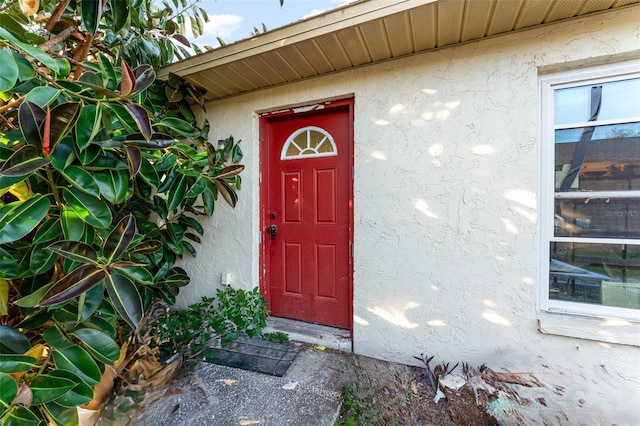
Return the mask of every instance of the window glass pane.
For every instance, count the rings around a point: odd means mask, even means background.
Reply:
[[[640,246],[629,244],[603,244],[551,242],[550,249],[551,253],[549,295],[550,299],[636,309],[640,309]]]
[[[613,191],[636,190],[640,189],[640,122],[627,125],[605,126],[597,126],[593,138],[588,144],[588,148],[578,175],[570,187],[569,191]],[[577,148],[582,129],[556,131],[555,156],[555,187],[558,192],[565,177],[568,173]],[[574,142],[567,142],[570,138]]]
[[[624,238],[633,238],[640,239],[640,201],[636,198],[600,198],[594,199],[586,198],[578,199],[556,199],[555,203],[554,226],[554,235],[566,237],[571,236],[581,237]]]
[[[619,119],[640,116],[640,79],[636,78],[607,83],[595,84],[556,90],[554,92],[554,121],[555,125],[588,121],[590,117],[591,87],[602,85],[602,95],[600,111],[597,120]]]

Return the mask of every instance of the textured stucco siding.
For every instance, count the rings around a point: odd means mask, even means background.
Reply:
[[[205,222],[206,233],[197,258],[185,263],[194,281],[179,296],[183,306],[213,294],[223,271],[232,272],[234,286],[249,288],[259,285],[259,112],[354,95],[355,102],[354,245],[354,352],[404,363],[416,363],[412,356],[426,353],[442,360],[557,375],[572,394],[564,397],[593,409],[595,423],[614,421],[627,425],[637,420],[640,397],[640,348],[539,333],[537,327],[538,235],[537,198],[540,174],[538,78],[541,72],[640,57],[640,7],[453,47],[228,99],[207,105],[214,139],[231,134],[242,141],[246,169],[235,212],[219,202],[214,219]]]

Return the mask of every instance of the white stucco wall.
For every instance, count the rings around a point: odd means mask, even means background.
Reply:
[[[247,167],[235,212],[219,202],[214,220],[206,222],[207,232],[197,258],[185,264],[194,280],[179,296],[183,306],[213,294],[223,271],[232,272],[233,285],[249,288],[259,285],[259,154],[257,113],[354,94],[355,99],[354,256],[354,352],[404,363],[415,363],[414,355],[429,354],[441,360],[556,375],[566,389],[566,401],[585,400],[583,409],[593,409],[595,422],[631,424],[640,419],[640,348],[539,333],[536,305],[538,272],[537,199],[539,176],[539,122],[538,79],[540,71],[640,57],[640,7],[628,9],[437,51],[241,96],[207,105],[214,139],[232,134],[242,142]]]

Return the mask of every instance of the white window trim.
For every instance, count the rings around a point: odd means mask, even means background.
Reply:
[[[337,156],[338,154],[337,146],[332,136],[325,130],[316,126],[306,126],[295,131],[288,137],[283,146],[280,158],[282,160],[296,160],[300,159],[324,157],[333,156]],[[333,151],[324,153],[320,152],[313,154],[302,154],[303,149],[296,144],[293,140],[299,135],[309,131],[316,131],[324,135],[326,140],[331,144]],[[301,149],[301,153],[294,156],[287,156],[286,154],[288,149],[291,144],[295,144],[298,149]],[[317,146],[323,145],[324,140],[323,139]]]
[[[625,193],[604,191],[589,193],[569,193],[558,195],[555,192],[554,158],[555,154],[553,112],[554,102],[553,89],[590,84],[597,82],[602,83],[619,80],[624,77],[640,73],[640,59],[625,62],[577,70],[565,71],[543,75],[539,78],[540,113],[541,123],[539,127],[540,153],[539,226],[538,329],[544,333],[563,335],[614,343],[628,344],[640,346],[640,310],[576,303],[549,299],[549,242],[562,240],[557,237],[553,238],[554,232],[554,202],[556,198],[621,197],[638,196],[638,191],[629,191]],[[584,242],[614,243],[618,244],[626,241],[618,239],[585,239]],[[612,323],[623,324],[623,327],[604,327]]]

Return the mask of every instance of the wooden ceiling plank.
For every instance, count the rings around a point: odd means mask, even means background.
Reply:
[[[335,71],[335,70],[320,47],[315,40],[311,40],[301,43],[299,43],[297,47],[305,58],[307,62],[311,64],[318,74],[322,74]]]
[[[290,64],[277,50],[268,54],[262,55],[263,59],[268,63],[272,71],[278,75],[278,76],[283,82],[294,81],[301,78],[300,74],[295,71]]]
[[[543,23],[545,18],[549,14],[550,8],[554,5],[554,0],[528,0],[523,9],[514,26],[515,30],[534,26]],[[565,0],[569,2],[573,0]]]
[[[462,28],[461,42],[481,38],[485,36],[496,2],[492,0],[472,0],[467,1]]]
[[[489,36],[506,32],[513,30],[514,26],[524,2],[523,0],[518,0],[514,1],[499,1],[496,5],[491,23],[487,32],[487,36]]]
[[[356,27],[345,29],[338,32],[337,35],[349,58],[352,64],[355,66],[361,65],[373,62],[372,58],[361,33],[359,27]]]
[[[392,53],[386,36],[386,32],[382,20],[375,20],[377,21],[370,22],[360,25],[360,29],[362,33],[364,40],[374,62],[376,61],[388,59]]]
[[[312,76],[318,75],[319,73],[312,65],[298,47],[298,45],[293,45],[289,46],[284,46],[280,51],[281,55],[290,63],[295,65],[296,71],[304,78]]]
[[[247,60],[251,59],[248,63],[263,77],[268,83],[268,85],[271,85],[283,83],[287,81],[280,74],[279,72],[272,67],[271,63],[266,61],[265,59],[267,55],[261,55],[254,58],[247,58]],[[268,56],[272,57],[273,53]]]
[[[319,46],[325,54],[327,60],[335,70],[351,68],[353,65],[338,37],[334,33],[320,37],[316,40]]]
[[[437,4],[438,10],[438,47],[454,44],[459,42],[460,38],[465,2],[461,1],[454,1],[450,2],[442,2]]]
[[[437,46],[437,7],[433,3],[410,11],[411,23],[413,29],[414,45],[417,52],[432,49]]]
[[[583,4],[583,0],[579,0],[563,1],[555,0],[555,1],[546,17],[544,18],[543,23],[551,22],[572,17],[578,14]]]
[[[395,14],[383,19],[385,30],[390,48],[392,57],[397,57],[407,55],[415,52],[415,47],[413,42],[412,27],[409,14],[406,12]]]

